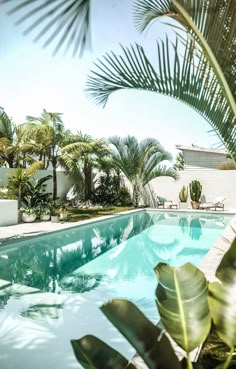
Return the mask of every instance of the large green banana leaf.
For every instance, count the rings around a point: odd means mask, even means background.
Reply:
[[[236,273],[236,236],[229,249],[224,255],[217,269],[216,273],[217,279],[218,277],[221,281],[222,279],[222,272],[227,268],[232,268]]]
[[[188,263],[180,267],[174,267],[160,262],[155,269],[159,282],[156,292],[158,309],[160,314],[163,325],[171,336],[185,351],[189,353],[203,342],[207,336],[209,332],[211,324],[211,320],[207,297],[208,297],[207,283],[204,274],[192,264]]]
[[[76,358],[85,369],[136,369],[134,365],[132,364],[120,354],[102,341],[94,336],[90,335],[87,335],[78,340],[71,340],[72,345]]]
[[[216,328],[217,332],[220,337],[228,346],[232,348],[236,345],[236,275],[235,270],[228,268],[221,271],[221,283],[215,282],[209,284],[209,305],[214,324]]]
[[[123,334],[136,350],[150,369],[180,369],[181,367],[168,339],[162,331],[148,320],[135,305],[128,301],[123,299],[115,299],[102,306],[101,310],[119,331]]]

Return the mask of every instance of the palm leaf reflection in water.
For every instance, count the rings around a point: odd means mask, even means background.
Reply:
[[[202,246],[205,242],[195,243],[205,236],[204,229],[207,223],[217,223],[209,218],[204,219],[173,213],[139,212],[134,214],[92,224],[53,234],[19,242],[19,248],[3,248],[0,254],[0,278],[12,283],[33,288],[45,292],[61,293],[64,291],[70,293],[85,293],[98,289],[102,290],[109,289],[112,297],[128,297],[135,300],[143,300],[143,291],[150,291],[150,297],[154,291],[156,282],[153,269],[158,262],[166,262],[174,265],[189,261],[194,257],[202,258],[208,250],[208,246]],[[23,316],[35,317],[37,309],[41,318],[46,315],[58,317],[56,311],[63,306],[57,303],[45,307],[44,300],[32,304],[22,311]],[[17,293],[2,289],[0,295],[0,306],[4,309],[10,296]],[[218,223],[218,228],[224,228],[225,222]],[[190,245],[194,241],[194,248]]]

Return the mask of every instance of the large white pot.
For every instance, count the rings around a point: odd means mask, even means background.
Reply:
[[[51,217],[51,215],[49,214],[41,214],[40,216],[40,220],[43,221],[49,221]]]
[[[33,214],[28,214],[22,213],[22,221],[28,223],[34,222],[36,219],[36,214],[32,213]]]

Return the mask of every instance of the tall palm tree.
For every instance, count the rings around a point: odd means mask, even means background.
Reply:
[[[57,196],[57,175],[56,170],[59,164],[59,159],[61,147],[66,138],[69,133],[64,129],[64,125],[61,117],[61,113],[48,112],[44,109],[40,117],[26,116],[27,121],[24,125],[27,131],[27,136],[31,143],[34,147],[34,152],[40,154],[40,159],[44,159],[43,160],[45,164],[47,159],[47,163],[46,168],[50,162],[52,166],[53,176],[53,199],[55,200]]]
[[[62,149],[63,158],[65,165],[69,160],[69,167],[71,160],[76,166],[81,168],[80,173],[80,178],[83,178],[84,186],[84,196],[85,200],[90,200],[92,192],[94,176],[95,176],[94,169],[99,167],[99,160],[105,157],[110,154],[110,151],[106,141],[103,139],[94,139],[89,135],[79,132],[76,134],[71,136]],[[74,168],[74,166],[71,167]]]
[[[169,176],[173,178],[177,177],[176,171],[163,165],[163,160],[171,160],[171,154],[164,150],[164,149],[156,139],[151,138],[147,138],[139,142],[134,136],[130,136],[123,138],[116,136],[110,138],[110,141],[114,148],[111,155],[115,167],[119,168],[132,186],[133,192],[133,201],[135,206],[138,206],[141,194],[144,188],[151,180],[160,176]]]
[[[35,160],[30,154],[32,153],[32,145],[26,140],[25,129],[23,126],[17,126],[1,107],[0,109],[0,166],[10,167],[8,168],[24,167],[28,164],[32,164]]]

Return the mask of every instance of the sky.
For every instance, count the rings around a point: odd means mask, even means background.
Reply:
[[[16,26],[15,22],[20,15],[6,15],[10,4],[0,5],[0,105],[16,123],[24,123],[27,115],[40,116],[44,107],[47,111],[63,113],[63,120],[66,127],[74,132],[81,131],[95,138],[134,135],[140,140],[149,137],[156,138],[174,157],[177,152],[175,148],[175,144],[189,145],[193,144],[203,147],[217,147],[219,140],[213,133],[209,133],[211,127],[201,116],[188,106],[171,98],[153,92],[130,90],[125,90],[117,92],[111,95],[105,108],[95,105],[85,93],[86,83],[90,70],[95,69],[93,63],[101,56],[110,51],[120,52],[120,44],[127,46],[136,42],[142,45],[150,58],[154,61],[157,56],[154,40],[164,38],[167,32],[171,37],[171,28],[158,21],[142,34],[136,31],[133,19],[133,0],[92,0],[91,24],[92,46],[84,52],[82,57],[73,58],[70,53],[59,52],[56,56],[52,56],[53,47],[43,49],[42,43],[33,43],[35,34],[22,35],[27,24]],[[17,3],[22,0],[11,0],[11,4],[15,1]]]

